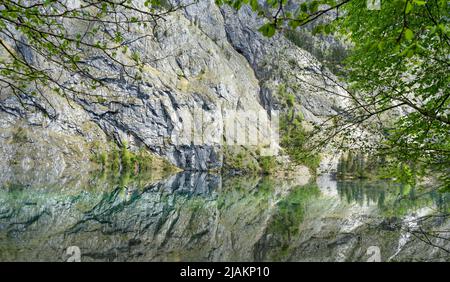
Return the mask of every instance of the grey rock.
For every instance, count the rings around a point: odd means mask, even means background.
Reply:
[[[45,97],[22,97],[28,106],[25,110],[14,95],[3,94],[0,98],[0,109],[9,119],[14,118],[14,123],[24,123],[69,137],[74,136],[86,146],[90,142],[112,139],[120,144],[126,141],[134,149],[145,147],[183,169],[202,171],[221,168],[223,164],[221,131],[213,132],[213,137],[219,141],[202,145],[193,143],[178,144],[173,140],[185,123],[182,113],[202,108],[208,115],[212,126],[222,118],[220,109],[253,111],[266,110],[270,116],[270,111],[279,109],[279,100],[276,93],[280,84],[286,85],[296,96],[298,111],[302,112],[307,120],[316,123],[335,113],[346,102],[328,93],[342,91],[333,82],[334,76],[323,69],[320,63],[307,52],[293,45],[280,34],[271,39],[264,38],[257,30],[261,22],[249,9],[243,8],[238,12],[216,6],[213,0],[207,0],[167,16],[166,21],[160,23],[152,36],[130,43],[130,52],[137,52],[145,65],[144,77],[140,81],[128,79],[123,68],[103,55],[87,51],[82,61],[92,69],[94,75],[108,85],[108,89],[91,90],[91,95],[76,95],[68,93],[68,100],[48,92]],[[56,73],[61,73],[65,84],[80,87],[84,78],[77,74],[70,74],[47,62],[21,44],[20,49],[27,61],[48,66]],[[66,155],[62,158],[54,158],[55,167],[64,167],[58,160],[68,163],[75,161]],[[74,24],[68,26],[68,32],[75,32],[81,27]],[[132,30],[126,39],[131,39],[141,30]],[[33,108],[48,113],[43,115]]]

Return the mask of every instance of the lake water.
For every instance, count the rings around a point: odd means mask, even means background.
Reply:
[[[329,175],[322,175],[307,185],[297,185],[298,181],[264,177],[224,176],[202,173],[181,173],[155,183],[121,177],[114,179],[101,175],[84,181],[62,179],[47,183],[20,184],[9,181],[0,188],[0,261],[65,261],[70,260],[93,261],[409,261],[413,260],[450,261],[450,197],[449,193],[429,192],[388,182],[336,181]]]

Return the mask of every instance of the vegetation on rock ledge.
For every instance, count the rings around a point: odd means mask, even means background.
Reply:
[[[178,169],[167,161],[150,153],[145,149],[141,147],[138,151],[130,151],[127,143],[125,140],[120,147],[112,141],[105,147],[101,147],[98,142],[93,143],[92,147],[93,153],[92,160],[100,166],[102,171],[110,173],[114,175],[123,174],[130,174],[135,175],[146,172],[152,171],[164,173],[176,172]]]

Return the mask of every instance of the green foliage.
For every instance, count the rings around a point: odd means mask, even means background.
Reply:
[[[243,159],[242,154],[238,153],[240,154],[235,155],[227,150],[227,148],[225,148],[224,151],[224,161],[226,166],[232,169],[242,170],[244,166],[243,165]]]
[[[390,179],[405,186],[412,187],[416,186],[418,179],[418,174],[419,170],[414,162],[402,162],[394,157],[390,157],[386,158],[386,156],[382,154],[374,154],[364,153],[360,150],[349,150],[343,154],[339,160],[337,167],[337,175],[338,179],[351,179],[355,178],[376,180],[383,179]]]
[[[297,186],[292,188],[293,191],[284,199],[277,204],[277,212],[269,228],[273,231],[277,230],[277,233],[285,235],[288,240],[299,232],[300,223],[303,221],[307,203],[312,199],[316,198],[320,195],[320,191],[315,183],[304,186]]]
[[[108,160],[108,156],[106,152],[103,151],[98,154],[98,163],[101,164],[103,169],[106,167]]]
[[[143,148],[141,147],[136,154],[133,155],[132,162],[133,163],[138,166],[140,172],[141,171],[147,171],[151,169],[153,163],[153,159],[151,155]]]
[[[309,148],[308,147],[308,142],[311,133],[305,131],[302,125],[303,117],[300,113],[296,113],[295,104],[295,96],[287,91],[285,85],[280,85],[278,92],[278,95],[284,108],[283,114],[280,115],[280,144],[281,146],[295,163],[306,165],[314,172],[320,163],[319,155]]]
[[[120,148],[113,142],[111,142],[105,147],[101,147],[99,143],[95,142],[92,146],[94,153],[91,161],[93,161],[101,166],[102,171],[118,175],[125,173],[129,173],[135,175],[153,170],[153,156],[143,148],[141,148],[135,152],[130,151],[126,142],[123,142]],[[163,163],[162,169],[166,171],[171,171],[173,168],[171,164],[167,162],[168,163]]]
[[[241,9],[245,5],[249,6],[257,14],[266,18],[269,21],[263,25],[260,30],[264,35],[269,37],[273,36],[277,28],[286,28],[286,25],[293,29],[305,25],[334,8],[338,8],[348,1],[322,0],[306,1],[300,4],[296,10],[288,9],[288,0],[266,0],[261,3],[257,0],[216,0],[216,5],[228,5],[237,10]],[[328,26],[324,26],[320,28],[325,30],[329,33],[332,29]],[[325,10],[320,9],[322,5],[327,5]]]
[[[142,70],[142,60],[137,52],[127,53],[135,47],[131,44],[137,40],[127,40],[125,33],[133,34],[134,30],[146,27],[167,14],[183,7],[183,4],[173,4],[166,0],[157,0],[145,1],[145,5],[138,8],[130,1],[97,1],[92,3],[84,1],[73,1],[72,7],[62,1],[35,0],[30,3],[26,1],[2,0],[0,11],[0,87],[22,101],[31,96],[41,96],[48,102],[47,98],[43,96],[43,89],[52,91],[56,95],[62,95],[69,99],[73,95],[91,95],[91,89],[96,89],[101,86],[105,87],[94,66],[87,62],[92,54],[100,56],[110,64],[127,70],[131,77],[140,78]],[[83,78],[80,84],[75,86],[71,80],[71,76],[75,73]],[[55,113],[50,113],[42,107],[35,107],[50,117],[55,119]],[[35,59],[37,53],[45,64],[38,64]],[[133,16],[127,17],[122,16],[128,14]],[[119,57],[120,52],[125,55]],[[66,28],[70,26],[75,28]]]
[[[417,164],[412,168],[415,174],[420,176],[435,175],[440,180],[441,188],[445,190],[445,187],[450,187],[450,126],[436,120],[425,118],[419,113],[414,112],[398,120],[393,127],[387,130],[386,142],[385,147],[383,152],[388,155],[396,157],[398,163],[409,164]]]
[[[381,1],[381,9],[377,10],[368,9],[366,0],[308,1],[298,6],[297,10],[293,11],[287,8],[287,1],[266,0],[263,5],[251,8],[259,15],[268,19],[262,31],[266,36],[273,35],[268,25],[285,30],[289,28],[293,31],[299,27],[306,27],[313,22],[315,26],[313,33],[334,34],[349,42],[352,47],[348,56],[344,61],[343,79],[347,81],[349,92],[356,107],[347,116],[351,115],[354,123],[361,123],[371,117],[377,118],[383,113],[401,107],[408,109],[406,114],[384,125],[386,141],[381,149],[383,153],[403,163],[415,162],[421,164],[420,168],[439,176],[443,187],[450,187],[450,87],[450,69],[448,57],[450,53],[450,5],[448,0],[425,1],[411,0]],[[238,9],[249,1],[237,0],[235,1],[218,1],[227,4],[233,3],[233,7]],[[323,16],[339,10],[339,18]],[[293,38],[300,45],[305,43]]]
[[[283,106],[288,108],[280,117],[280,145],[290,157],[295,164],[302,164],[308,166],[314,173],[320,162],[319,155],[307,147],[310,134],[305,131],[301,125],[302,115],[295,112],[295,96],[287,92],[283,84],[278,91],[281,98]],[[253,174],[259,173],[264,174],[271,174],[275,172],[278,166],[276,158],[272,156],[260,156],[260,151],[242,147],[232,146],[224,146],[224,170],[234,170],[246,173]]]
[[[132,159],[127,147],[127,143],[125,140],[122,144],[121,153],[121,161],[122,169],[127,171],[131,169],[132,169]]]
[[[337,175],[338,179],[351,179],[355,178],[366,179],[393,178],[393,176],[384,173],[384,169],[388,164],[384,157],[372,154],[365,153],[360,150],[349,150],[342,154],[338,162],[337,169]]]
[[[115,143],[111,143],[111,155],[109,159],[111,160],[110,166],[110,170],[114,173],[119,173],[120,171],[120,165],[121,161],[120,160],[120,156],[119,151]]]
[[[290,93],[285,96],[285,101],[288,108],[291,109],[294,107],[295,103],[295,96],[292,94]]]
[[[263,35],[268,37],[272,37],[275,33],[276,28],[274,24],[270,23],[268,23],[259,28],[259,30]]]
[[[224,171],[232,170],[242,172],[246,174],[254,175],[259,174],[267,175],[271,174],[275,172],[278,164],[274,156],[260,156],[260,150],[253,150],[253,148],[240,147],[232,146],[225,146],[224,149]]]
[[[315,183],[304,186],[297,186],[292,188],[292,192],[285,198],[277,204],[277,209],[275,214],[268,227],[268,232],[274,236],[273,240],[276,240],[282,244],[278,246],[279,250],[273,255],[273,259],[280,260],[289,253],[290,241],[295,239],[300,231],[300,224],[303,222],[308,203],[312,200],[320,196],[320,191]]]
[[[338,193],[342,200],[345,200],[349,203],[358,203],[361,207],[371,203],[375,203],[383,215],[389,217],[400,217],[423,208],[433,206],[440,212],[447,213],[450,211],[450,193],[440,193],[433,189],[429,190],[405,184],[399,184],[383,181],[369,181],[362,180],[358,181],[338,181],[337,188]]]
[[[398,119],[393,126],[386,129],[386,142],[382,153],[395,157],[401,165],[395,169],[398,178],[404,181],[412,175],[410,163],[420,163],[422,168],[440,175],[443,183],[449,183],[450,151],[450,117],[447,112],[450,104],[450,94],[448,84],[450,80],[450,71],[447,58],[450,52],[449,23],[450,6],[447,1],[383,1],[381,10],[376,12],[364,9],[362,1],[352,1],[346,7],[349,15],[336,24],[336,28],[349,34],[354,46],[352,53],[346,62],[348,79],[354,89],[364,94],[359,96],[359,103],[372,104],[377,101],[371,111],[382,112],[397,105],[409,108],[412,112]]]
[[[398,164],[395,169],[393,174],[395,175],[397,180],[401,183],[403,183],[414,186],[416,182],[416,178],[415,177],[414,172],[410,165],[403,163],[398,163]]]
[[[261,172],[264,174],[269,174],[273,173],[277,165],[276,160],[274,156],[261,156],[259,159],[259,164],[261,168]]]
[[[254,155],[255,152],[252,152],[249,148],[233,146],[224,146],[224,169],[238,171],[250,174],[254,174],[259,173],[260,169]]]

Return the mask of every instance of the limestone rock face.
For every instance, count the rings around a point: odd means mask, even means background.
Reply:
[[[145,147],[183,169],[201,171],[219,169],[223,166],[223,137],[222,122],[230,111],[258,112],[265,111],[270,115],[271,111],[279,109],[277,90],[280,85],[286,85],[295,96],[298,108],[309,122],[319,122],[337,110],[345,101],[328,93],[341,91],[333,82],[334,78],[311,55],[292,44],[281,35],[271,39],[264,38],[257,30],[261,23],[246,7],[238,12],[216,6],[213,0],[207,0],[170,14],[152,31],[151,35],[132,42],[129,47],[130,52],[137,53],[145,64],[142,80],[130,80],[125,77],[124,70],[104,55],[87,51],[83,59],[109,87],[90,91],[92,95],[69,95],[65,98],[49,93],[43,97],[28,96],[21,99],[29,106],[25,110],[15,96],[7,92],[0,93],[1,124],[3,137],[0,141],[5,155],[19,149],[39,151],[46,156],[48,149],[61,157],[52,158],[54,170],[77,160],[65,152],[64,144],[78,144],[85,149],[92,142],[104,142],[112,139],[120,143],[127,142],[132,148]],[[27,143],[13,144],[13,132],[19,122],[26,132],[41,131],[45,134],[58,136],[58,145],[32,147]],[[202,111],[202,119],[193,118],[193,122],[209,129],[210,142],[180,142],[180,136],[186,125],[188,116],[198,110]],[[84,78],[79,75],[68,74],[54,66],[49,65],[71,85],[79,86]],[[48,64],[26,47],[22,46],[26,59],[36,64]],[[135,38],[136,34],[151,33],[141,29],[130,32],[129,39]],[[68,32],[75,32],[83,27],[67,23]],[[8,167],[7,158],[3,158],[0,162],[3,169]],[[46,110],[48,114],[43,114],[32,107]],[[255,134],[261,133],[261,128],[256,125]],[[26,162],[26,158],[20,158],[17,162]]]
[[[202,6],[195,5],[188,8],[186,14],[188,18],[195,19],[204,32],[210,36],[214,34],[222,34],[221,28],[213,31],[209,28],[202,28],[223,21],[227,40],[231,43],[235,50],[246,58],[259,81],[260,89],[260,102],[266,109],[271,108],[278,109],[279,98],[276,93],[280,85],[285,85],[291,93],[295,95],[297,103],[306,120],[314,122],[319,122],[347,105],[348,101],[342,97],[346,94],[335,76],[331,73],[315,58],[309,53],[296,46],[281,33],[276,34],[273,38],[265,38],[257,29],[265,22],[259,18],[246,6],[237,11],[225,6],[221,8],[222,20],[212,18],[210,13],[203,13],[204,9],[212,6],[205,0]]]

